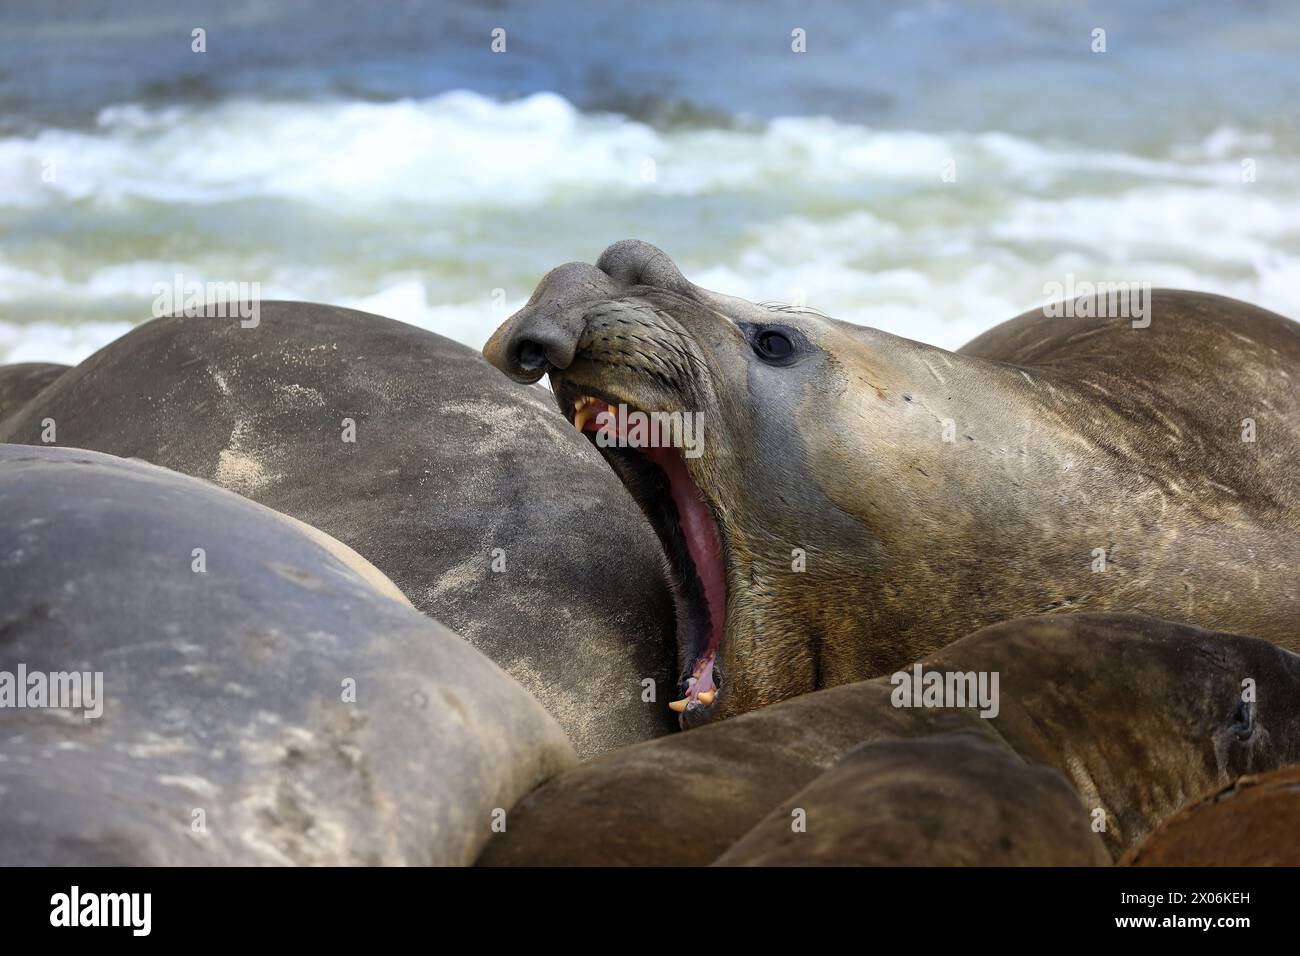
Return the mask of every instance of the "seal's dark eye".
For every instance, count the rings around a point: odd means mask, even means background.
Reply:
[[[786,362],[794,355],[795,347],[790,337],[782,331],[774,329],[765,329],[755,335],[753,341],[753,349],[760,358],[772,362]]]

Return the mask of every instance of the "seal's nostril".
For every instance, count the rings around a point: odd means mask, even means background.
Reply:
[[[518,364],[523,370],[534,371],[546,367],[547,361],[543,345],[531,340],[525,340],[520,343],[518,350]]]

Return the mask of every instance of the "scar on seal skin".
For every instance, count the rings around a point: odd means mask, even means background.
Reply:
[[[1213,294],[1160,290],[1150,293],[1146,328],[1126,318],[1050,318],[1040,309],[1000,324],[955,353],[795,308],[759,305],[696,287],[659,248],[632,239],[609,246],[595,266],[572,262],[546,274],[526,306],[498,329],[483,351],[493,365],[521,383],[548,377],[561,412],[590,438],[622,438],[629,413],[700,413],[704,425],[700,455],[690,458],[675,448],[600,447],[658,532],[674,578],[680,722],[690,727],[815,690],[890,672],[980,627],[1025,615],[1076,612],[1134,612],[1300,646],[1300,486],[1293,471],[1300,447],[1300,326],[1277,314]]]

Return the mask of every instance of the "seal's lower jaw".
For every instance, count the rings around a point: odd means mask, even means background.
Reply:
[[[716,520],[687,467],[681,450],[673,447],[634,447],[629,441],[626,404],[586,394],[568,395],[556,390],[562,407],[577,429],[588,435],[622,480],[654,528],[667,554],[677,613],[677,643],[682,674],[677,691],[683,696],[669,704],[684,729],[702,724],[721,711],[722,677],[718,667],[726,616],[726,576],[721,538]]]

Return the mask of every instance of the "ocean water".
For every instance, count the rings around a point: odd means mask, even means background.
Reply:
[[[591,261],[613,240],[640,237],[665,248],[694,282],[759,301],[801,301],[831,315],[950,348],[1043,300],[1048,282],[1123,281],[1224,292],[1300,319],[1300,3],[1279,2],[916,2],[556,4],[137,2],[0,3],[0,361],[77,361],[149,316],[159,283],[258,282],[262,297],[322,301],[378,312],[479,346],[549,268],[572,259]],[[207,53],[191,51],[192,28],[206,29]],[[807,53],[790,51],[792,29],[806,30]],[[492,29],[506,30],[506,53],[490,52]],[[1094,29],[1106,30],[1106,52],[1092,52]]]

